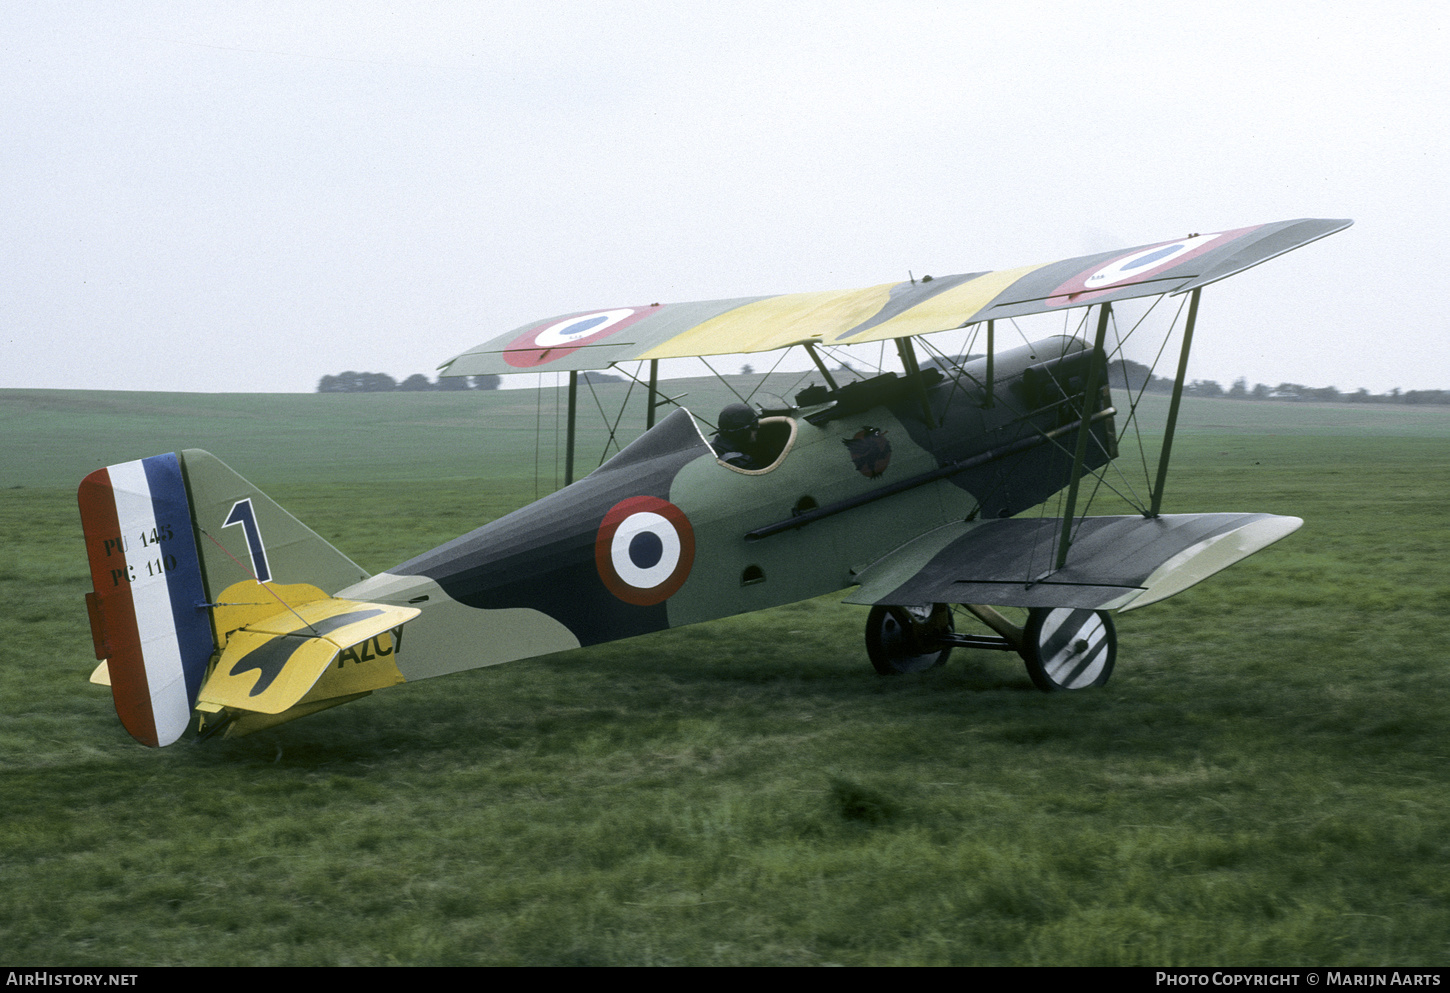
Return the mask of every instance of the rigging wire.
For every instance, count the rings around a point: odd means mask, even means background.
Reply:
[[[1123,423],[1124,428],[1131,428],[1139,451],[1139,461],[1144,473],[1146,487],[1151,499],[1153,487],[1152,476],[1143,439],[1140,409],[1144,397],[1187,303],[1186,298],[1180,301],[1148,370],[1148,375],[1134,392],[1127,374],[1125,344],[1145,323],[1167,294],[1160,294],[1125,334],[1121,334],[1114,311],[1111,315],[1116,343],[1112,353],[1117,359],[1123,371],[1124,390],[1128,398],[1128,412]],[[1095,481],[1069,539],[1075,539],[1100,489],[1105,487],[1142,515],[1148,516],[1147,502],[1138,494],[1130,476],[1111,458],[1105,465],[1090,471]],[[1113,484],[1108,477],[1109,465],[1119,479],[1127,493]]]
[[[1174,315],[1150,366],[1148,376],[1140,387],[1136,399],[1132,404],[1134,423],[1139,445],[1140,456],[1146,479],[1150,480],[1149,486],[1150,494],[1152,487],[1152,473],[1148,466],[1146,451],[1143,447],[1140,424],[1136,416],[1137,406],[1141,401],[1164,353],[1187,303],[1187,298],[1180,300],[1178,310]]]
[[[792,395],[797,392],[800,385],[812,376],[817,370],[812,369],[804,371],[786,390],[786,393]]]
[[[789,353],[790,349],[786,348],[781,350],[780,356],[775,363],[745,399],[747,405],[753,397],[763,388],[765,384],[776,371]]]
[[[598,464],[602,466],[609,453],[609,446],[613,443],[617,451],[622,449],[617,440],[619,425],[622,420],[637,379],[633,377],[625,377],[630,381],[618,412],[612,424],[609,423],[609,415],[605,410],[594,386],[592,379],[586,379],[590,389],[590,393],[594,400],[602,418],[608,429],[608,436],[605,442]]]
[[[747,398],[743,396],[726,380],[724,376],[720,373],[702,356],[696,356],[714,374],[719,381],[723,384],[743,403],[748,403]]]
[[[209,539],[254,581],[257,585],[302,622],[317,638],[323,636],[312,623],[308,621],[290,604],[283,600],[273,588],[273,584],[261,581],[251,569],[240,561],[219,541],[204,528],[199,525],[193,524],[195,530],[199,531]],[[239,604],[217,603],[209,606],[249,605],[251,604]]]
[[[624,377],[647,391],[649,386],[638,378],[638,370],[645,363],[641,362],[637,369],[636,373],[632,374],[620,366],[615,366],[615,371]],[[661,393],[657,398],[650,398],[646,403],[658,401],[659,406],[667,403],[679,409],[686,409],[678,402],[678,398],[673,398]],[[659,386],[657,382],[656,388],[658,392]]]
[[[1186,305],[1181,301],[1155,354],[1147,376],[1135,391],[1130,382],[1126,345],[1150,320],[1167,294],[1160,294],[1125,332],[1115,311],[1110,312],[1113,340],[1104,361],[1120,370],[1128,405],[1119,438],[1131,429],[1150,496],[1152,489],[1152,476],[1143,433],[1141,404]],[[953,382],[946,398],[944,414],[957,402],[965,402],[972,394],[968,383],[985,390],[985,382],[963,368],[981,334],[981,322],[970,325],[960,356],[951,356],[926,336],[921,336],[922,348]],[[1147,514],[1145,501],[1121,465],[1109,457],[1101,467],[1080,470],[1095,477],[1081,514],[1077,516],[1070,540],[1074,540],[1096,497],[1105,488],[1141,513]],[[622,450],[618,432],[635,386],[642,386],[642,361],[632,373],[616,367],[630,383],[618,412],[611,418],[592,379],[586,379],[594,402],[609,431],[600,458],[601,465],[613,449]],[[742,402],[749,404],[779,372],[790,350],[782,348],[780,356],[746,396],[703,356],[697,356],[711,374]],[[1063,309],[1062,334],[1080,339],[1091,316],[1090,306],[1083,308],[1074,327],[1071,307]],[[829,347],[821,345],[821,353],[859,379],[863,375],[841,357],[855,358],[848,346]],[[555,487],[558,483],[560,449],[561,387],[557,371],[555,375]],[[542,400],[536,398],[535,498],[541,485],[541,452]],[[1009,412],[1020,418],[1027,415],[1009,395],[997,397]],[[998,494],[1011,472],[1004,466],[996,484],[980,503]],[[1017,318],[1007,318],[1020,340],[1028,346],[1033,344]],[[878,375],[885,369],[886,338],[880,340],[875,366]],[[1072,455],[1061,438],[1043,438],[1061,453]],[[1097,455],[1108,455],[1099,436],[1088,429]],[[808,368],[795,380],[791,392],[816,371]],[[658,401],[684,410],[677,400],[661,394]],[[1039,514],[1046,514],[1049,501],[1042,503]],[[1079,414],[1079,421],[1091,404],[1090,400]],[[1025,452],[1010,461],[1018,463],[1026,456]],[[1059,492],[1057,502],[1060,514],[1063,495]],[[1117,480],[1109,479],[1109,465]]]
[[[925,351],[936,356],[938,361],[938,367],[952,382],[952,387],[948,394],[941,416],[943,424],[959,391],[965,400],[968,391],[962,386],[962,380],[966,378],[985,392],[985,385],[965,371],[963,366],[980,331],[980,325],[973,325],[971,333],[963,343],[961,362],[947,355],[925,336],[921,336],[921,343]]]

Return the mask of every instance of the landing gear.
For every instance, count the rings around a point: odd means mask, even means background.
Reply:
[[[953,632],[951,611],[944,603],[928,606],[874,606],[869,614],[866,629],[866,644],[868,655],[876,672],[882,676],[918,672],[945,664],[952,648],[942,645],[942,639]]]
[[[1116,631],[1110,615],[1104,611],[1064,608],[1035,608],[1030,611],[1020,651],[1033,683],[1044,692],[1084,689],[1104,685],[1112,673],[1116,655]]]
[[[1013,651],[1020,655],[1035,686],[1045,692],[1084,689],[1104,685],[1112,673],[1116,656],[1116,631],[1111,617],[1106,611],[1066,608],[1031,608],[1022,624],[988,607],[968,605],[964,608],[996,632],[994,636],[957,634],[954,628],[952,607],[941,603],[921,606],[874,606],[870,612],[866,629],[867,652],[876,671],[882,675],[922,672],[945,663],[953,647]]]

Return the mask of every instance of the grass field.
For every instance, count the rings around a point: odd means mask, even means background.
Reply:
[[[535,456],[535,425],[553,439],[555,402],[532,393],[226,396],[0,390],[0,808],[0,962],[8,965],[569,964],[1443,964],[1450,959],[1450,639],[1450,410],[1190,400],[1176,450],[1167,510],[1288,512],[1307,521],[1294,536],[1175,599],[1120,617],[1118,671],[1103,690],[1049,696],[1035,692],[1015,655],[957,653],[945,668],[885,681],[871,673],[860,639],[865,610],[823,599],[644,638],[405,686],[250,738],[150,750],[133,743],[115,718],[107,692],[85,681],[94,664],[82,596],[89,587],[74,494],[80,477],[99,466],[186,446],[210,449],[367,568],[379,571],[554,488],[554,450]],[[724,395],[693,385],[689,402],[711,412]]]

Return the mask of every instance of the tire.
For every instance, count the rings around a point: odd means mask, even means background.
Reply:
[[[942,634],[952,632],[951,611],[942,603],[928,607],[874,606],[868,617],[865,635],[868,656],[877,673],[884,676],[919,672],[945,664],[951,652],[950,646],[936,647],[933,643]]]
[[[1033,683],[1044,692],[1086,689],[1104,685],[1111,675],[1116,659],[1116,631],[1111,617],[1106,611],[1066,608],[1032,608],[1024,631],[1024,642],[1021,654]]]

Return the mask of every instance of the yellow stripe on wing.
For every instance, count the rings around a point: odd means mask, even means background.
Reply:
[[[840,338],[827,338],[828,343],[849,344],[905,337],[957,328],[988,306],[1007,288],[1019,279],[1051,263],[1047,263],[1006,270],[989,272],[944,291],[865,331]],[[978,319],[985,319],[992,315],[984,314]]]
[[[699,324],[640,355],[639,359],[659,359],[774,350],[807,340],[819,340],[829,344],[835,336],[869,319],[887,303],[893,282],[863,289],[793,294],[771,297],[746,304]]]

